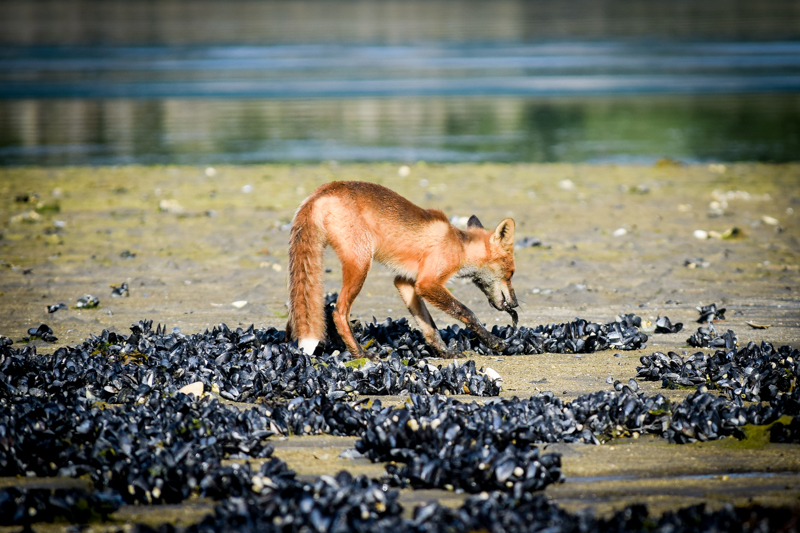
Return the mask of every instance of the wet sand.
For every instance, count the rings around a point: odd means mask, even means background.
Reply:
[[[144,318],[190,334],[219,324],[284,328],[288,226],[295,208],[316,186],[334,179],[362,179],[385,184],[422,206],[440,208],[449,216],[477,215],[488,228],[508,216],[517,221],[517,238],[538,237],[543,245],[517,250],[514,286],[522,305],[519,325],[531,326],[580,318],[608,322],[621,312],[641,315],[648,331],[659,315],[685,324],[684,332],[650,336],[646,350],[575,355],[551,354],[511,357],[474,357],[479,368],[490,366],[504,376],[504,396],[524,396],[548,389],[567,400],[584,393],[609,389],[608,376],[625,382],[635,375],[639,356],[656,350],[694,353],[685,341],[698,327],[696,306],[713,303],[728,310],[718,329],[734,329],[741,343],[764,340],[797,347],[800,324],[798,289],[800,262],[800,165],[687,165],[666,161],[652,167],[571,165],[412,165],[407,177],[398,176],[398,165],[316,165],[312,166],[37,168],[0,169],[0,333],[23,345],[27,330],[44,322],[54,329],[56,344],[33,341],[42,354],[106,329],[127,333],[130,325]],[[797,505],[800,494],[800,447],[787,445],[718,443],[677,446],[661,440],[627,438],[596,446],[560,446],[567,483],[547,489],[547,494],[571,510],[589,506],[602,514],[639,500],[658,512],[701,501],[717,506],[726,501]],[[330,473],[342,468],[378,476],[383,466],[336,458],[353,440],[305,437],[276,442],[276,454],[303,475]],[[393,274],[376,263],[353,309],[353,319],[409,316],[392,284]],[[455,279],[449,289],[488,324],[507,323],[508,315],[492,310],[476,287]],[[458,502],[460,496],[436,490],[403,494],[407,505],[424,498]],[[326,289],[339,289],[341,268],[329,252]],[[639,382],[645,392],[680,399],[690,391],[663,391],[657,382]],[[89,293],[101,299],[98,309],[75,309],[77,298]],[[128,282],[130,297],[111,298],[111,286]],[[70,308],[49,315],[44,306],[61,302]],[[433,316],[440,328],[453,321],[434,310]],[[713,233],[709,239],[696,239],[695,229]],[[771,326],[754,330],[746,322]]]

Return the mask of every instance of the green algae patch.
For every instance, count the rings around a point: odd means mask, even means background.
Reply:
[[[344,363],[343,362],[344,366],[351,368],[357,369],[361,368],[366,365],[369,359],[365,358],[359,358],[357,359],[353,359]]]
[[[722,446],[728,448],[754,449],[766,447],[771,441],[771,429],[777,424],[781,424],[787,426],[791,424],[793,418],[787,415],[784,415],[777,420],[769,424],[759,425],[749,424],[745,425],[740,428],[744,437],[737,440],[733,439],[724,439],[720,441]]]
[[[691,386],[681,385],[673,381],[669,380],[665,380],[666,384],[663,388],[670,390],[677,390],[692,391],[696,390],[696,386]],[[688,345],[684,345],[684,348],[693,348]]]
[[[759,450],[771,445],[771,435],[773,426],[780,424],[784,426],[790,425],[794,419],[790,416],[784,415],[778,419],[771,423],[762,425],[748,424],[741,427],[737,435],[713,441],[704,442],[703,445],[733,450]]]

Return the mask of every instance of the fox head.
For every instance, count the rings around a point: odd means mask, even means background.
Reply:
[[[487,253],[484,261],[473,270],[470,277],[475,284],[486,296],[490,304],[496,309],[516,315],[511,309],[519,306],[511,281],[515,271],[514,254],[514,242],[515,223],[513,219],[504,219],[493,232],[485,230],[477,217],[472,215],[467,224],[469,232],[479,232],[484,241]]]

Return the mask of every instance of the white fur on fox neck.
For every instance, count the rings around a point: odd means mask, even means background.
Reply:
[[[317,346],[320,341],[316,339],[310,338],[305,338],[300,340],[298,344],[298,348],[303,349],[306,354],[312,355]]]

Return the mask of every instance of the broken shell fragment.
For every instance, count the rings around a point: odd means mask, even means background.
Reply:
[[[203,382],[199,381],[184,386],[179,389],[179,392],[186,394],[192,394],[198,397],[202,396],[204,390],[204,386]]]
[[[490,367],[488,367],[484,370],[484,374],[493,382],[502,382],[503,380],[499,373]]]
[[[77,299],[76,308],[83,309],[90,309],[98,307],[99,303],[99,299],[91,295],[88,294]]]

